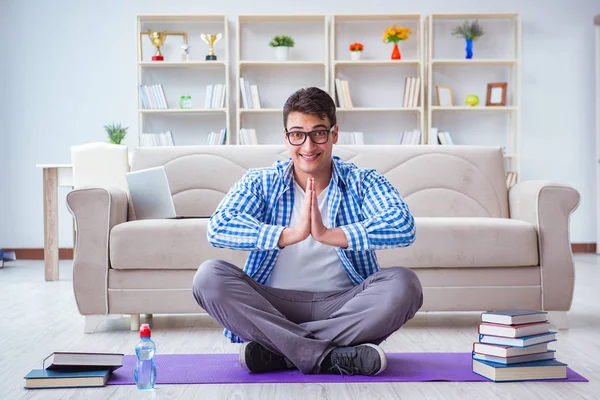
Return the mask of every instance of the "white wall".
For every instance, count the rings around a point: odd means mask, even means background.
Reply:
[[[325,2],[321,0],[306,0],[298,2],[222,0],[218,2],[134,0],[127,1],[23,0],[0,0],[0,25],[8,38],[0,44],[0,221],[0,247],[43,248],[42,173],[34,164],[68,162],[70,145],[106,139],[102,126],[113,121],[121,122],[133,132],[137,132],[136,43],[136,15],[160,13],[224,14],[229,15],[232,57],[234,57],[235,17],[239,14],[300,14],[439,12],[521,12],[523,25],[522,150],[522,179],[550,179],[572,185],[582,194],[582,202],[572,219],[571,238],[573,242],[596,242],[595,223],[594,44],[593,16],[600,13],[600,3],[596,0],[513,0],[474,2],[470,0],[403,2],[372,0],[368,2]],[[71,219],[64,203],[67,188],[59,192],[60,247],[72,246]]]

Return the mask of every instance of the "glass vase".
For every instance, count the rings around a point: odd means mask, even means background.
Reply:
[[[473,41],[470,39],[466,39],[466,59],[471,59],[473,55]]]

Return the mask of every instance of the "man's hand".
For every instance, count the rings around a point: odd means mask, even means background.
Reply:
[[[311,217],[311,234],[315,240],[324,244],[344,248],[348,248],[348,241],[344,232],[339,228],[328,229],[323,223],[321,214],[319,209],[316,191],[313,190]]]
[[[311,233],[311,211],[312,199],[314,191],[314,179],[310,177],[307,180],[305,194],[305,198],[301,213],[294,228],[285,228],[282,232],[278,244],[280,248],[300,242],[306,239]]]
[[[319,209],[317,195],[315,190],[313,190],[311,200],[312,204],[311,209],[311,228],[310,232],[313,238],[321,243],[326,234],[328,229],[323,223],[321,214]]]

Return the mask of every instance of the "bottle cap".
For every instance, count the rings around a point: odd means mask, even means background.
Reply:
[[[142,324],[140,328],[140,337],[145,338],[147,338],[151,337],[151,330],[149,324]]]

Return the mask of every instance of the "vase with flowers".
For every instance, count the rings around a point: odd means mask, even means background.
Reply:
[[[476,19],[474,22],[464,21],[463,25],[458,26],[452,31],[452,35],[458,36],[464,38],[466,43],[466,59],[471,59],[473,56],[473,41],[476,40],[484,34],[483,29]]]
[[[351,60],[360,60],[361,58],[362,52],[364,48],[363,44],[355,42],[349,46]]]
[[[402,55],[398,46],[398,42],[408,40],[408,36],[412,34],[412,29],[405,27],[398,27],[394,24],[392,27],[388,27],[384,32],[383,41],[385,43],[394,43],[393,53],[392,51],[391,59],[396,60],[400,60]]]

